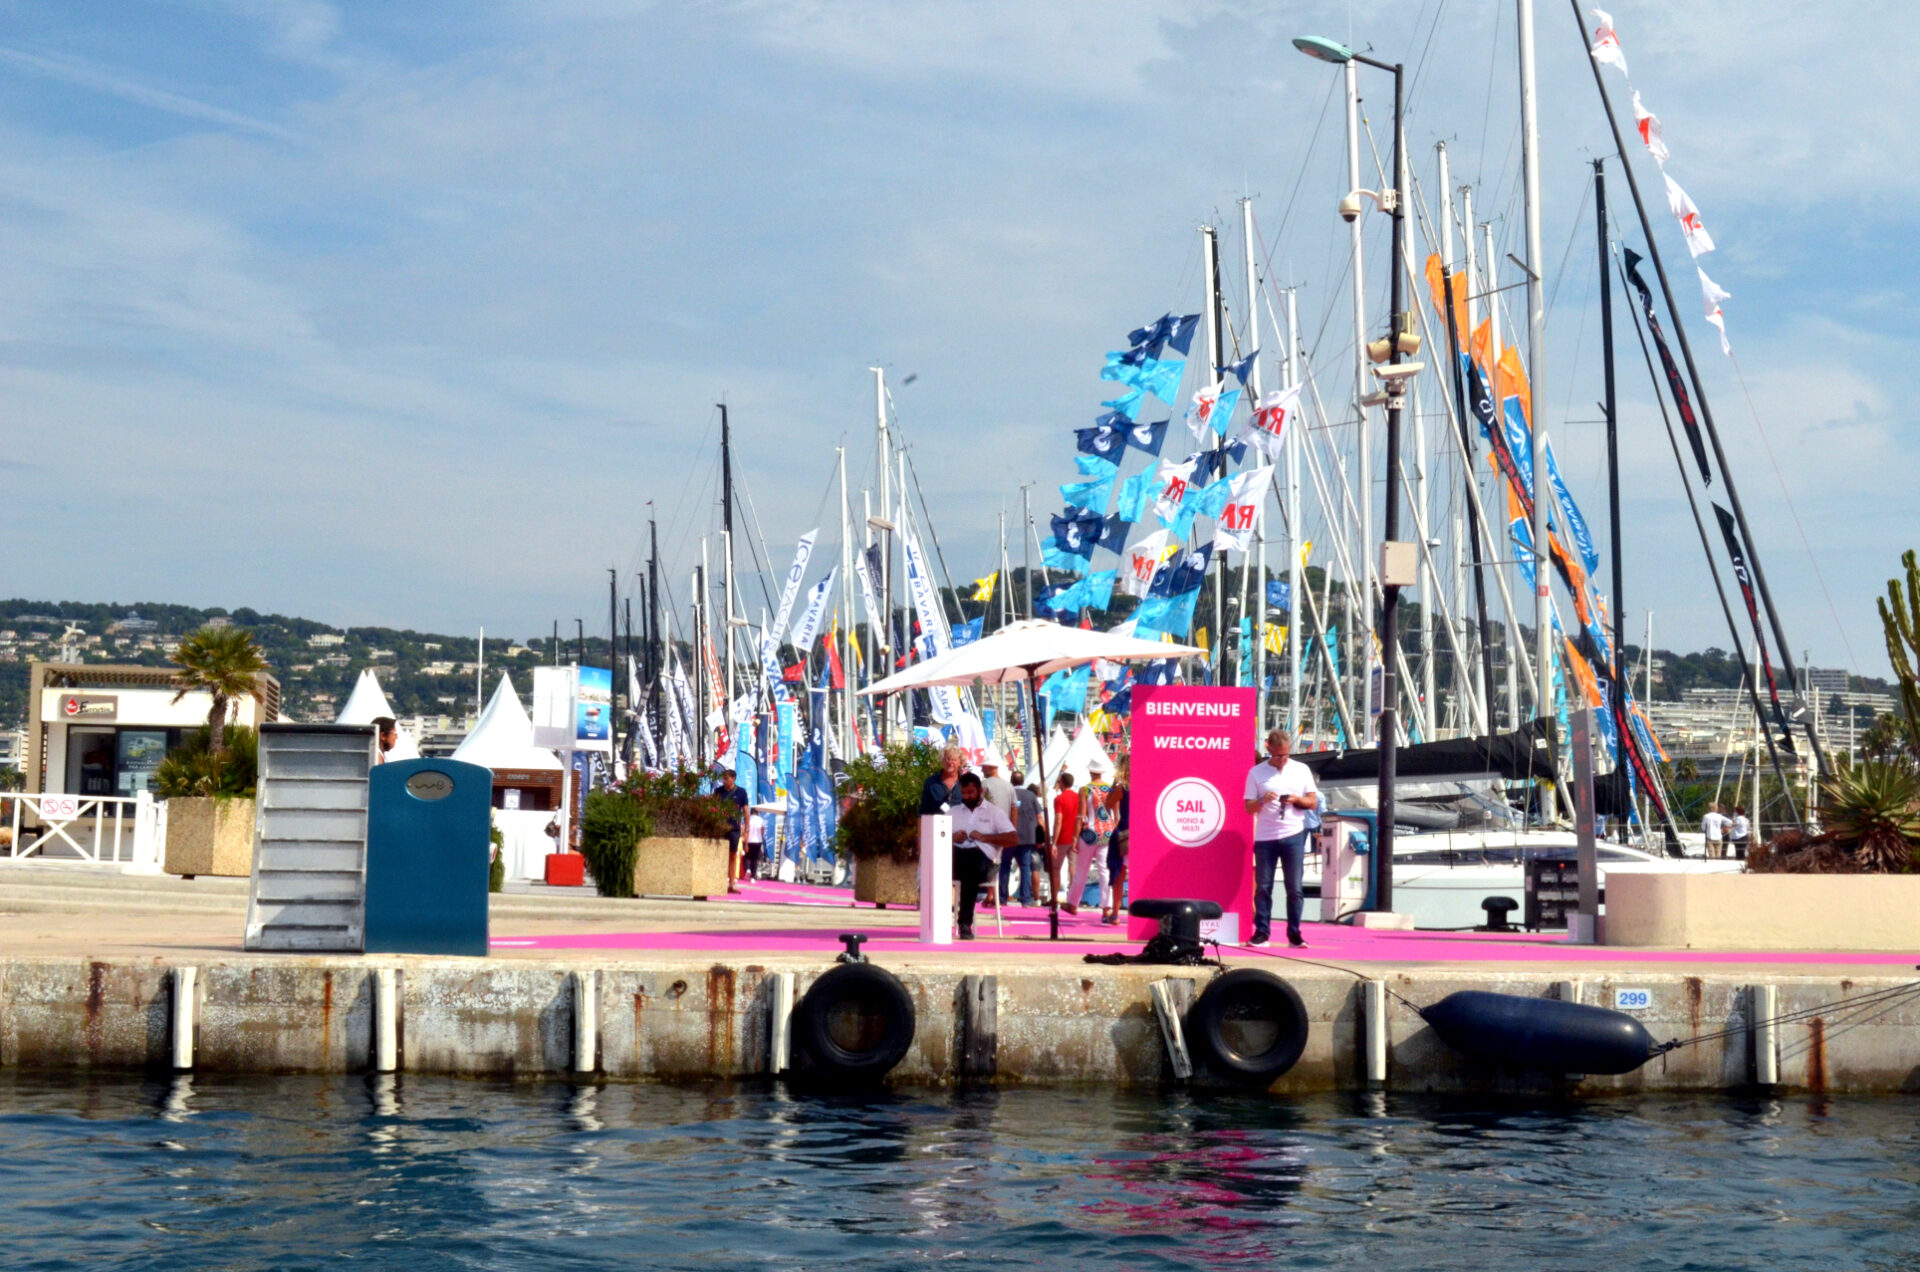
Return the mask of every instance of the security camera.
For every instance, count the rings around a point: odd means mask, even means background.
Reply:
[[[1371,367],[1373,374],[1379,379],[1390,382],[1409,379],[1425,369],[1425,364],[1421,362],[1408,362],[1395,364]]]
[[[1347,222],[1354,222],[1361,214],[1363,208],[1358,192],[1351,192],[1342,198],[1338,206],[1339,215]]]

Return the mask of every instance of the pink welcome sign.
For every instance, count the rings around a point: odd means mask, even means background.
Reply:
[[[1213,900],[1223,906],[1223,919],[1203,926],[1204,936],[1236,945],[1251,928],[1252,884],[1251,819],[1244,811],[1243,795],[1247,771],[1257,761],[1255,692],[1250,688],[1186,686],[1136,686],[1133,692],[1130,765],[1129,897],[1134,898]],[[1157,920],[1129,918],[1129,938],[1143,940],[1157,931]]]

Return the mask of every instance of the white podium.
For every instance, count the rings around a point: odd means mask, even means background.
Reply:
[[[944,945],[953,944],[952,819],[947,814],[923,815],[920,819],[919,846],[919,901],[920,941],[925,944]]]

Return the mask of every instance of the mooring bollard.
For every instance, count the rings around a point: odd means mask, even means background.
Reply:
[[[1387,1080],[1388,1047],[1387,986],[1383,980],[1369,980],[1364,983],[1363,1020],[1366,1081],[1373,1086],[1384,1086]]]
[[[1760,1086],[1778,1086],[1780,1079],[1777,1041],[1778,987],[1771,984],[1748,986],[1749,1033],[1751,1040],[1750,1070],[1754,1084]]]
[[[769,1072],[774,1075],[785,1073],[791,1066],[791,1021],[795,1000],[796,974],[790,971],[773,973],[768,979],[769,999],[768,1035],[769,1043]]]
[[[197,967],[173,967],[171,977],[171,1036],[172,1068],[176,1071],[193,1070],[195,1053],[196,998]]]
[[[1576,1003],[1581,1002],[1583,990],[1583,979],[1578,979],[1555,981],[1552,986],[1555,999],[1565,1002]]]
[[[376,968],[373,973],[374,1024],[373,1068],[375,1072],[388,1073],[396,1071],[398,1056],[398,1025],[397,972],[391,968]]]
[[[598,1033],[598,1016],[597,971],[577,971],[571,972],[574,1028],[573,1041],[573,1068],[576,1073],[592,1073],[597,1067]]]

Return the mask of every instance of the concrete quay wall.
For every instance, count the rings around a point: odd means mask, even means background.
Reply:
[[[385,1051],[398,1071],[496,1077],[596,1077],[622,1080],[736,1078],[770,1073],[775,975],[793,972],[795,1002],[830,964],[812,960],[727,961],[674,955],[622,962],[288,956],[128,962],[17,957],[0,964],[0,1065],[28,1068],[279,1073],[372,1071]],[[1443,967],[1377,971],[1387,1009],[1370,1022],[1366,980],[1328,968],[1264,961],[1301,993],[1313,1025],[1302,1060],[1273,1087],[1278,1093],[1366,1089],[1369,1033],[1385,1030],[1385,1087],[1416,1091],[1545,1090],[1575,1082],[1581,1092],[1692,1091],[1766,1087],[1837,1092],[1920,1091],[1920,994],[1858,1006],[1859,996],[1911,983],[1903,977],[1769,977],[1763,973],[1515,973]],[[916,1005],[916,1041],[890,1080],[908,1085],[952,1082],[1161,1084],[1173,1075],[1152,1004],[1152,983],[1166,977],[1205,986],[1212,969],[1055,965],[1018,968],[984,963],[895,968]],[[1396,995],[1423,1005],[1465,988],[1612,1005],[1619,986],[1649,992],[1641,1018],[1656,1040],[1720,1035],[1655,1058],[1628,1076],[1570,1079],[1501,1070],[1453,1053]],[[1762,1017],[1798,1016],[1767,1027]]]

